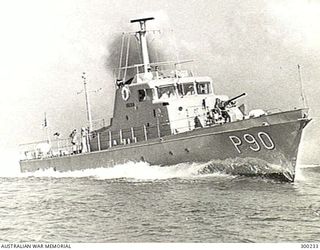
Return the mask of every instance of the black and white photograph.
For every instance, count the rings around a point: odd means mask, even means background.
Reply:
[[[161,243],[142,247],[177,247],[180,245],[162,243],[190,243],[179,247],[194,247],[242,249],[269,244],[273,247],[287,246],[291,249],[320,249],[320,0],[314,0],[31,0],[5,0],[0,2],[0,88],[0,247],[4,249],[18,249],[37,248],[42,249],[115,248],[140,248],[142,243]]]

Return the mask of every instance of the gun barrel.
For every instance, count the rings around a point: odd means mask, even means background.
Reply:
[[[241,97],[246,95],[246,93],[243,93],[239,95],[228,100],[227,102],[229,103],[237,99],[241,98]]]

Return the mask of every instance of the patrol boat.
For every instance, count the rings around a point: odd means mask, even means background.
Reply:
[[[165,62],[150,62],[148,49],[146,23],[154,17],[132,20],[131,23],[140,23],[140,30],[136,32],[141,47],[142,63],[128,66],[127,61],[125,66],[120,65],[115,94],[114,113],[109,126],[103,126],[97,129],[92,129],[92,120],[89,112],[89,128],[87,132],[82,134],[82,147],[75,149],[76,143],[71,144],[70,139],[66,141],[61,139],[49,140],[43,143],[27,144],[22,145],[24,158],[20,160],[21,172],[30,172],[52,168],[56,171],[66,171],[81,170],[91,168],[106,168],[127,162],[146,162],[152,165],[158,165],[167,167],[181,163],[205,163],[205,167],[200,171],[204,173],[219,171],[225,174],[268,177],[294,182],[298,151],[303,129],[311,120],[308,116],[308,108],[304,108],[278,112],[267,112],[260,110],[246,111],[244,105],[237,105],[236,101],[247,94],[243,93],[230,99],[225,95],[216,95],[212,79],[207,76],[195,76],[192,71],[183,67],[189,61]],[[131,69],[136,72],[128,79],[128,73]],[[45,143],[47,148],[41,147]]]

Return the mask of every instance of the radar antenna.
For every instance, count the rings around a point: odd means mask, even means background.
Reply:
[[[142,56],[144,69],[144,72],[147,72],[150,64],[149,56],[148,51],[146,36],[146,21],[153,20],[154,18],[155,17],[151,17],[147,18],[135,19],[130,21],[131,23],[138,22],[140,23],[140,31],[136,32],[139,34],[141,49]]]

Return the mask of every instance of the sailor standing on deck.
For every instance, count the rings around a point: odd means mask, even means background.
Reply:
[[[88,132],[86,128],[82,127],[81,132],[81,153],[87,153],[88,151],[88,140],[87,142],[88,136]]]
[[[70,135],[69,137],[71,138],[71,141],[73,154],[77,154],[78,152],[78,144],[77,131],[75,128]]]
[[[148,67],[147,72],[144,73],[144,80],[147,81],[147,82],[152,80],[153,78],[153,74],[150,67],[149,69]]]
[[[195,126],[195,128],[202,128],[203,127],[198,116],[195,116],[194,120]]]

